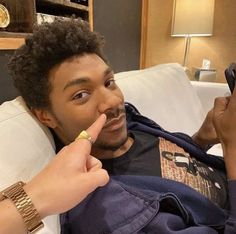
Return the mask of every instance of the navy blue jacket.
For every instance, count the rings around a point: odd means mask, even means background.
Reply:
[[[112,176],[107,186],[98,189],[87,197],[83,202],[65,214],[61,215],[61,234],[101,234],[110,233],[114,234],[149,233],[157,233],[164,234],[169,233],[190,234],[200,233],[204,234],[217,233],[225,233],[229,234],[236,233],[236,181],[230,181],[228,185],[229,189],[229,201],[231,206],[231,210],[225,210],[214,204],[207,198],[188,186],[178,182],[162,178],[149,176]],[[208,165],[219,169],[225,171],[224,163],[222,159],[208,154],[192,141],[190,137],[181,133],[170,133],[164,130],[153,121],[139,114],[137,110],[131,104],[126,104],[127,118],[128,129],[145,131],[158,137],[160,136],[171,141],[183,148],[193,156]]]

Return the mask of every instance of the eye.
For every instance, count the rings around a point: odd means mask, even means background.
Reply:
[[[73,100],[77,100],[82,101],[88,98],[89,97],[89,93],[85,91],[82,91],[77,93],[73,96]]]
[[[110,79],[106,81],[105,86],[106,87],[112,87],[110,88],[116,87],[116,84],[114,79]]]

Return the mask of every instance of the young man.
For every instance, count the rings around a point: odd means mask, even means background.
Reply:
[[[208,145],[219,142],[213,123],[213,111],[210,111],[202,126],[193,139],[183,134],[172,134],[165,131],[150,120],[138,114],[136,108],[130,105],[124,105],[124,99],[120,89],[116,86],[112,70],[106,61],[102,52],[103,41],[100,35],[90,31],[86,23],[77,20],[58,21],[40,26],[26,41],[25,45],[18,49],[9,64],[15,85],[26,102],[28,106],[41,122],[52,130],[58,149],[72,142],[81,131],[89,126],[104,112],[108,118],[92,148],[91,154],[101,160],[105,169],[112,175],[122,175],[113,179],[104,190],[98,190],[89,201],[62,217],[63,233],[73,229],[74,233],[155,233],[168,233],[168,230],[194,230],[209,233],[223,232],[228,217],[229,203],[226,175],[223,160],[206,154],[204,150]],[[230,154],[234,152],[233,143],[228,144],[228,138],[222,133],[220,140],[226,148],[226,168],[228,173],[229,187],[231,203],[231,215],[226,230],[235,230],[235,212],[232,208],[235,197],[235,184],[236,174],[234,169],[236,158]],[[210,210],[216,216],[212,219],[206,219],[205,213]],[[226,103],[227,98],[216,102],[215,112],[220,105]],[[112,219],[110,213],[114,215],[118,203],[120,210]],[[153,208],[153,196],[157,198],[156,203]],[[140,201],[147,201],[150,205],[147,210],[146,204]],[[196,201],[197,204],[189,204],[188,201]],[[218,135],[224,131],[219,127]],[[93,220],[93,225],[89,225],[89,220]],[[80,213],[80,222],[76,222]],[[225,132],[227,136],[234,133]]]

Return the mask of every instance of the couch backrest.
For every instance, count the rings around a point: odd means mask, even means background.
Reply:
[[[197,131],[201,124],[205,116],[203,110],[202,105],[196,92],[192,86],[182,66],[175,63],[169,64],[162,64],[147,69],[135,71],[122,72],[115,75],[116,81],[118,85],[121,89],[125,97],[125,100],[135,105],[143,115],[146,115],[154,120],[164,128],[170,131],[180,131],[191,135]]]
[[[231,94],[228,86],[227,83],[221,83],[209,82],[205,82],[191,81],[191,83],[197,94],[202,104],[204,112],[207,113],[214,105],[214,101],[216,97],[219,97],[230,96]]]

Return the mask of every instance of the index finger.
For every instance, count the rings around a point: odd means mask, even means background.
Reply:
[[[107,115],[103,114],[98,117],[98,119],[85,131],[92,137],[92,141],[95,142],[106,121],[106,116]],[[82,153],[86,153],[88,156],[90,153],[91,147],[91,143],[86,139],[78,139],[78,137],[75,140],[76,145],[78,145],[78,142],[80,146],[80,150]]]
[[[98,136],[104,125],[106,121],[106,116],[105,114],[101,114],[95,122],[86,130],[92,138],[94,142],[95,142]]]
[[[66,158],[70,157],[74,164],[76,164],[79,169],[85,171],[87,171],[87,161],[89,157],[91,149],[91,143],[86,139],[79,139],[77,138],[77,139],[64,148],[64,155],[68,156]],[[106,121],[106,115],[102,114],[86,131],[90,134],[94,142],[96,140],[98,135],[103,127]],[[71,162],[70,160],[67,162]]]

